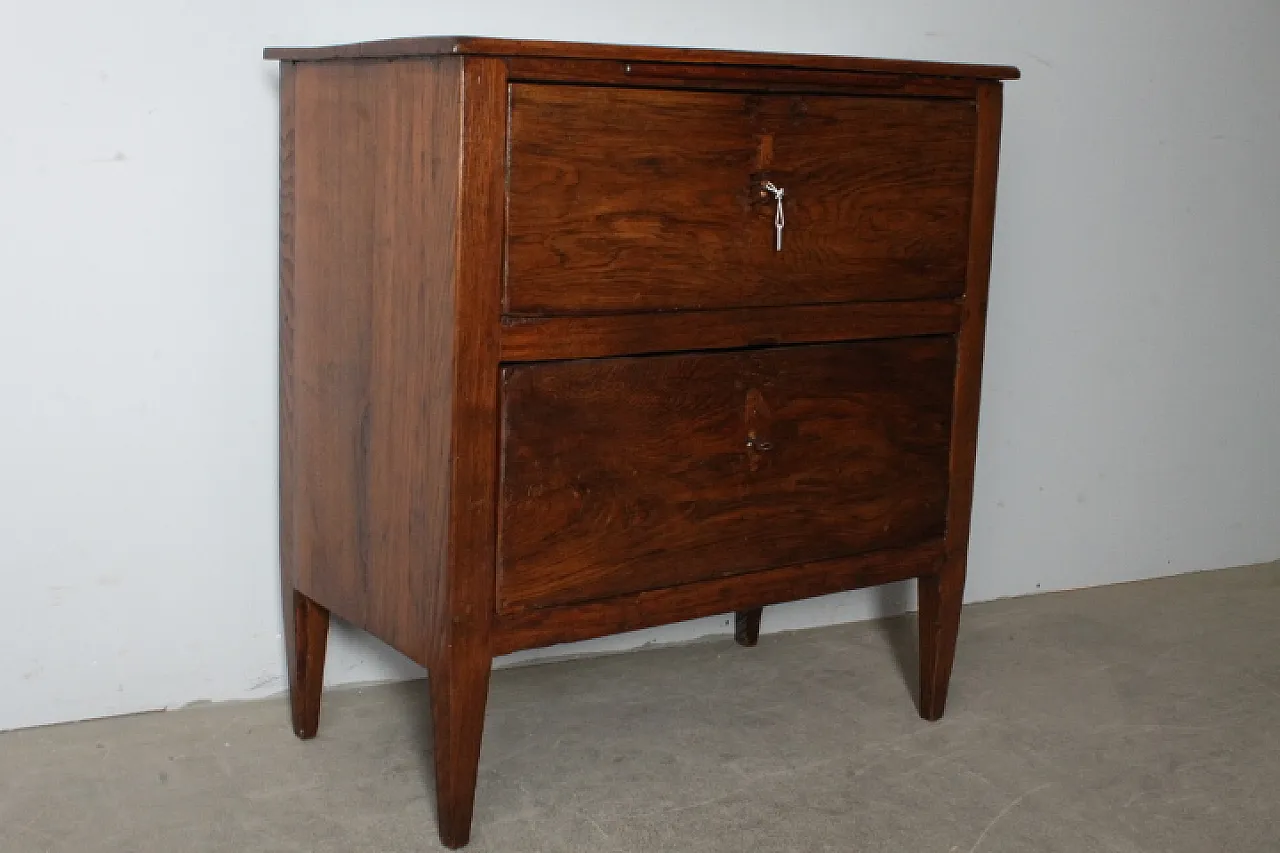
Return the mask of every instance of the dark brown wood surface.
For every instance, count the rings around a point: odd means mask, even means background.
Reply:
[[[344,286],[370,260],[371,229],[356,234],[341,211],[372,221],[372,164],[360,149],[373,132],[367,123],[360,129],[344,126],[337,115],[353,108],[370,93],[360,91],[355,69],[333,66],[322,69],[301,65],[291,71],[295,104],[293,144],[293,282],[285,288],[282,308],[281,459],[291,471],[283,501],[284,513],[290,519],[295,585],[304,594],[338,610],[344,618],[363,625],[366,610],[361,527],[364,523],[363,492],[364,457],[361,448],[368,379],[367,341],[373,324],[366,294]],[[341,208],[332,205],[331,195],[341,198]]]
[[[282,588],[282,602],[287,623],[292,613],[292,596],[298,571],[295,533],[297,492],[295,456],[298,452],[295,418],[296,402],[293,316],[295,236],[295,156],[296,91],[294,63],[281,63],[280,76],[279,153],[279,213],[278,374],[279,390],[279,539]]]
[[[515,366],[503,371],[503,460],[498,569],[498,602],[500,611],[564,604],[919,542],[942,533],[947,493],[948,433],[951,421],[954,345],[950,337]]]
[[[495,513],[498,467],[499,291],[503,223],[506,90],[505,68],[498,60],[467,57],[463,62],[461,132],[467,144],[462,154],[458,211],[457,262],[454,281],[453,398],[450,462],[442,469],[449,472],[448,569],[444,601],[448,622],[440,627],[441,645],[430,670],[438,822],[441,840],[450,849],[467,844],[470,834],[492,656],[490,633],[494,605]],[[408,396],[404,405],[422,406],[422,399]],[[421,165],[428,171],[435,171],[429,161]]]
[[[926,576],[936,573],[943,558],[943,545],[940,539],[909,547],[877,551],[857,556],[796,565],[619,596],[583,604],[525,610],[511,614],[497,614],[493,630],[494,654],[581,640],[788,601]]]
[[[313,739],[318,729],[330,612],[296,590],[299,570],[296,501],[299,496],[296,459],[298,448],[295,418],[297,401],[294,334],[295,244],[296,237],[295,158],[296,118],[296,72],[292,63],[284,63],[280,74],[280,240],[279,277],[280,509],[281,600],[292,726],[298,738]]]
[[[572,60],[529,57],[514,57],[506,60],[510,79],[523,82],[587,83],[629,87],[751,91],[829,93],[879,95],[909,95],[974,99],[976,95],[978,80],[966,78],[921,76],[909,74],[870,73],[754,66],[697,65],[609,60]]]
[[[298,285],[298,256],[309,257],[314,232],[299,226],[299,206],[309,214],[310,195],[318,177],[310,161],[299,170],[298,155],[309,157],[310,150],[304,143],[299,153],[299,123],[311,121],[309,93],[303,95],[303,115],[299,117],[299,72],[293,63],[282,63],[280,81],[280,308],[279,312],[280,422],[280,500],[281,594],[285,650],[293,729],[298,738],[312,739],[318,730],[330,612],[299,589],[326,585],[316,577],[328,568],[315,563],[334,557],[317,528],[314,512],[342,511],[324,496],[315,496],[312,464],[332,465],[341,477],[351,474],[351,467],[312,441],[325,438],[327,430],[319,415],[321,394],[316,394],[312,349],[324,332],[317,327],[312,311],[317,302],[334,297],[331,293],[313,291],[307,279]],[[315,221],[304,217],[307,227]],[[303,276],[310,271],[304,262]]]
[[[758,642],[763,611],[763,607],[755,607],[744,610],[737,610],[734,615],[734,634],[735,642],[744,647],[754,647]]]
[[[979,96],[979,134],[976,155],[976,190],[973,202],[971,245],[966,283],[963,325],[959,334],[950,466],[951,488],[947,511],[946,561],[940,573],[919,580],[920,712],[925,719],[938,720],[943,714],[955,656],[967,566],[976,457],[984,343],[995,213],[997,179],[1002,116],[1002,89],[999,84],[984,84]]]
[[[281,68],[280,402],[281,586],[293,728],[304,739],[317,732],[330,613],[364,628],[429,669],[439,832],[448,847],[469,839],[492,655],[732,611],[739,641],[754,643],[763,605],[911,578],[920,579],[921,715],[941,716],[953,663],[966,572],[1001,112],[1001,84],[1014,68],[463,38],[374,43],[299,53]],[[759,191],[764,179],[786,187],[783,252],[773,252],[773,202]]]
[[[560,317],[505,317],[501,332],[501,355],[503,362],[596,357],[692,350],[732,349],[754,346],[945,334],[959,330],[961,306],[953,300],[926,300],[905,302],[857,303],[815,306]]]
[[[291,76],[296,94],[293,179],[297,211],[290,236],[296,257],[281,328],[287,379],[282,385],[282,453],[292,486],[286,500],[298,604],[291,636],[311,643],[289,654],[298,671],[294,713],[302,729],[314,730],[323,658],[317,627],[330,611],[366,629],[430,669],[440,830],[446,844],[459,847],[468,838],[491,657],[488,635],[493,592],[494,516],[473,508],[495,505],[500,254],[503,208],[505,74],[500,60],[444,57],[407,63],[301,64]]]
[[[314,738],[318,731],[330,616],[329,611],[286,584],[282,590],[284,609],[284,635],[292,722],[295,735],[304,740]]]
[[[306,63],[297,67],[296,210],[295,281],[287,327],[291,330],[293,378],[284,403],[294,425],[286,440],[293,467],[298,589],[345,619],[368,629],[422,665],[429,665],[442,636],[446,610],[443,594],[446,563],[454,349],[453,235],[458,181],[461,59],[439,59],[410,63]],[[431,166],[432,161],[455,164],[453,170]]]
[[[759,95],[518,84],[511,88],[511,145],[505,309],[512,314],[564,314],[805,304],[949,297],[962,293],[966,267],[976,116],[972,102],[817,95]],[[762,187],[766,180],[785,189],[782,251],[775,250],[775,202]]]
[[[1019,69],[1010,66],[965,64],[909,60],[667,47],[510,39],[464,36],[432,36],[381,40],[321,47],[270,47],[263,50],[266,59],[316,61],[333,59],[418,57],[445,54],[545,57],[568,59],[606,59],[641,62],[668,62],[698,64],[768,66],[997,79],[1018,79]]]

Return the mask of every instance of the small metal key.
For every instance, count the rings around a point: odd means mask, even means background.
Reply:
[[[775,251],[781,251],[782,245],[782,235],[785,224],[785,217],[783,207],[783,200],[785,189],[777,186],[770,181],[766,181],[763,185],[764,190],[772,194],[776,203],[775,218],[774,222],[776,233]]]

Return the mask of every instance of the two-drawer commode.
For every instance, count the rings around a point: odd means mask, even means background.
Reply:
[[[930,720],[942,715],[954,655],[965,575],[1001,116],[1001,81],[1018,76],[1014,68],[887,60],[465,38],[428,38],[266,52],[281,63],[281,376],[282,566],[295,731],[304,738],[316,733],[329,612],[369,631],[429,669],[441,838],[454,848],[468,841],[491,659],[497,654],[733,611],[741,644],[755,644],[763,605],[914,578],[920,590],[920,713]]]

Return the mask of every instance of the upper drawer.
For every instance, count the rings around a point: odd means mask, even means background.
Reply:
[[[970,101],[816,95],[767,95],[529,84],[513,84],[511,94],[507,267],[503,308],[512,314],[566,314],[805,304],[956,296],[963,292],[976,139],[976,109]],[[775,244],[776,204],[764,182],[784,189],[781,251]]]

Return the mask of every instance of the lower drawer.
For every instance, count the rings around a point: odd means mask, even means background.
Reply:
[[[953,337],[931,337],[710,353],[598,359],[507,366],[504,370],[497,598],[499,611],[568,604],[919,542],[943,533],[948,489],[948,457],[955,361]]]

